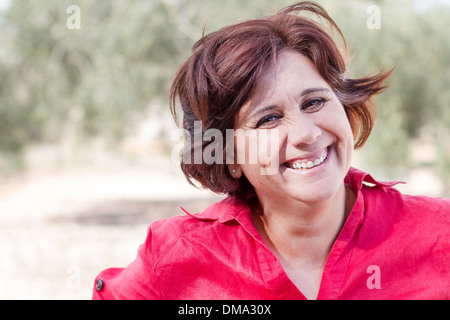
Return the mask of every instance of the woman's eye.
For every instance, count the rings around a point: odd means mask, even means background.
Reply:
[[[312,113],[320,110],[323,106],[326,101],[325,99],[321,98],[312,98],[314,99],[307,100],[302,106],[302,110]]]
[[[265,116],[259,120],[256,126],[256,128],[258,128],[264,125],[268,125],[269,123],[277,120],[281,118],[281,116],[277,115],[268,115],[266,116]]]

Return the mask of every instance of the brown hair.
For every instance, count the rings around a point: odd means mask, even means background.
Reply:
[[[251,20],[225,27],[201,38],[193,47],[193,53],[181,67],[176,74],[170,90],[171,111],[176,119],[175,104],[179,100],[183,113],[183,126],[188,135],[184,150],[185,155],[192,157],[196,150],[202,151],[211,142],[194,143],[194,123],[201,120],[203,133],[210,128],[218,129],[225,137],[227,129],[233,129],[235,117],[243,105],[251,98],[259,79],[268,68],[273,65],[276,57],[282,50],[290,49],[301,53],[312,61],[320,74],[329,84],[345,108],[355,139],[355,148],[361,147],[367,140],[373,127],[375,117],[371,97],[385,88],[382,84],[392,71],[357,79],[346,78],[346,63],[336,44],[330,35],[316,21],[297,15],[302,11],[309,12],[327,22],[330,27],[338,32],[346,49],[345,39],[337,25],[320,5],[307,1],[288,6],[275,14],[259,19]],[[204,187],[218,193],[244,195],[253,188],[243,175],[238,181],[231,176],[225,163],[193,163],[196,161],[182,161],[181,168],[190,183],[196,180]]]

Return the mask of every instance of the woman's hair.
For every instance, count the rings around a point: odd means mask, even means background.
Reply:
[[[241,108],[252,96],[258,83],[265,71],[274,65],[277,56],[284,50],[293,50],[302,54],[311,60],[322,77],[331,87],[344,107],[353,132],[355,149],[361,147],[367,140],[373,127],[375,117],[371,97],[384,89],[383,82],[388,78],[392,71],[357,79],[349,79],[346,75],[346,63],[336,43],[320,24],[310,18],[299,16],[300,12],[308,12],[327,23],[331,31],[336,30],[343,42],[344,49],[347,50],[345,40],[339,28],[327,13],[320,5],[310,2],[301,2],[285,8],[273,15],[228,26],[203,37],[193,45],[192,54],[177,72],[170,90],[171,111],[176,119],[177,100],[181,105],[183,116],[183,124],[186,134],[181,167],[190,184],[196,181],[213,192],[233,194],[242,196],[251,191],[252,187],[244,175],[238,180],[232,177],[224,160],[208,163],[194,158],[196,153],[202,153],[211,142],[203,139],[195,139],[194,130],[205,132],[210,129],[219,130],[224,138],[228,129],[234,129],[235,118]],[[225,160],[226,142],[223,138],[223,155],[215,155]]]

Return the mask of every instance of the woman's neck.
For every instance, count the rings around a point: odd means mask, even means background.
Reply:
[[[257,202],[252,204],[253,222],[255,227],[261,235],[270,249],[277,257],[289,278],[308,299],[316,299],[319,293],[322,275],[329,253],[355,202],[354,192],[342,183],[342,186],[333,198],[316,204],[304,204],[296,206],[294,202],[289,206],[282,202],[277,202],[273,208],[266,202],[263,206]]]
[[[317,203],[303,203],[296,201],[275,202],[265,201],[257,203],[253,205],[253,220],[256,228],[274,253],[281,258],[289,260],[294,260],[307,264],[324,264],[331,248],[339,233],[354,203],[354,195],[350,188],[343,184],[333,198]]]

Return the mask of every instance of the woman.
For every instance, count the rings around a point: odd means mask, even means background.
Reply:
[[[403,195],[391,187],[396,183],[377,182],[370,175],[350,167],[353,149],[362,146],[369,136],[374,121],[371,97],[384,89],[383,84],[390,72],[360,79],[348,79],[345,73],[346,64],[337,46],[322,25],[298,14],[302,12],[313,13],[342,35],[333,21],[318,4],[302,2],[286,8],[274,15],[229,26],[204,37],[194,45],[192,56],[179,68],[171,88],[172,111],[178,101],[181,105],[187,137],[181,167],[187,178],[215,192],[229,194],[224,200],[211,206],[199,214],[188,214],[156,222],[150,225],[147,240],[139,249],[137,259],[126,268],[105,270],[96,279],[94,299],[427,299],[450,299],[449,249],[450,239],[449,232],[450,200]],[[234,129],[232,139],[219,139],[219,134],[230,138],[230,129]],[[204,136],[215,129],[214,138]],[[204,135],[199,140],[197,131]]]

